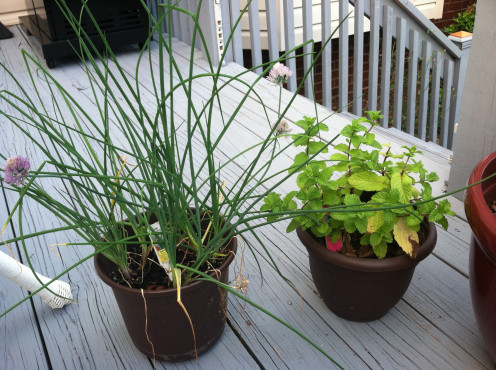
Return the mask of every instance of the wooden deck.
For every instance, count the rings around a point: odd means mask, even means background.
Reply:
[[[248,297],[303,332],[346,368],[465,369],[493,368],[477,328],[471,304],[468,279],[468,255],[470,230],[463,217],[461,204],[453,200],[460,217],[451,217],[449,232],[438,229],[438,243],[434,253],[418,266],[410,287],[401,301],[382,319],[367,323],[354,323],[339,318],[329,311],[317,294],[309,271],[307,254],[294,233],[285,234],[285,224],[259,228],[259,235],[270,249],[283,274],[290,278],[301,297],[271,269],[264,255],[257,256],[265,275],[263,283],[254,258],[249,251],[245,253],[245,277],[249,280]],[[61,279],[69,282],[78,303],[53,311],[36,296],[0,320],[0,369],[145,369],[153,367],[153,361],[140,353],[132,344],[109,288],[97,278],[91,261],[87,261]],[[231,296],[229,302],[228,324],[219,342],[199,359],[201,369],[267,368],[272,369],[325,369],[333,367],[329,361],[292,332],[254,308]],[[36,269],[45,276],[54,276],[91,252],[91,248],[53,247],[60,256],[50,250],[49,245],[72,240],[73,234],[66,232],[39,238],[28,243],[27,248]],[[259,141],[267,128],[258,102],[250,98],[238,118],[236,135],[224,146],[226,157],[232,156],[239,144]],[[89,113],[96,110],[84,70],[74,61],[66,61],[51,72]],[[16,26],[14,39],[0,41],[0,61],[8,66],[19,80],[28,84],[28,76],[18,49],[29,48],[29,43]],[[10,127],[4,118],[0,118],[0,152],[6,155],[35,155],[32,145]],[[437,172],[441,178],[435,192],[442,191],[449,172],[449,152],[424,143],[423,147],[428,168]],[[24,218],[24,233],[56,227],[57,220],[31,202]],[[0,313],[25,297],[27,293],[7,280],[0,277]],[[298,98],[286,118],[293,122],[314,111],[313,104],[304,98]],[[273,101],[276,108],[278,90],[265,80],[258,84],[257,91],[266,103]],[[131,48],[119,53],[119,62],[132,75],[138,52]],[[394,131],[378,130],[377,134],[382,142],[392,141],[398,147],[410,139]],[[16,200],[14,194],[1,194],[0,199],[0,220],[3,224],[9,208]],[[328,121],[334,134],[349,121],[349,117],[334,115]],[[223,95],[234,102],[242,95],[243,86],[232,86]],[[196,368],[195,361],[175,364],[157,363],[156,368]],[[150,94],[150,77],[143,74],[140,80],[143,95]],[[174,48],[180,60],[186,54],[187,46],[178,42]],[[223,69],[231,74],[242,69],[237,64],[229,64]],[[0,71],[0,89],[11,89],[6,78]],[[7,238],[17,233],[15,221],[7,231]],[[196,70],[206,69],[205,62],[200,59],[196,60]],[[330,112],[318,106],[318,114],[323,117]],[[194,98],[198,103],[203,99],[199,88]],[[255,74],[247,74],[246,79],[255,79]],[[246,159],[241,158],[238,163],[241,167]],[[0,110],[7,108],[0,100]],[[283,191],[292,187],[288,183]],[[289,94],[282,97],[288,101]]]

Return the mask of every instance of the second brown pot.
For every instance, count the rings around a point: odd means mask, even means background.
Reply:
[[[349,257],[339,253],[328,250],[323,243],[318,242],[309,232],[297,229],[298,237],[307,249],[309,254],[310,268],[313,280],[319,293],[327,306],[337,315],[350,321],[370,321],[378,319],[387,313],[399,301],[406,291],[412,278],[416,265],[430,254],[434,248],[437,240],[437,232],[434,224],[429,222],[429,231],[426,241],[419,247],[416,258],[412,259],[407,255],[381,259],[369,259]]]
[[[97,273],[102,280],[112,288],[114,294],[129,334],[136,347],[147,356],[154,357],[158,360],[179,361],[195,358],[195,348],[192,330],[184,311],[177,302],[177,289],[158,290],[150,291],[130,288],[114,282],[109,276],[113,263],[100,254],[94,257],[94,263]],[[214,283],[205,281],[197,281],[181,288],[181,299],[192,321],[196,338],[196,350],[198,355],[204,352],[216,343],[224,329],[227,311],[227,292]],[[237,247],[237,241],[234,237],[230,242],[228,247],[231,252],[219,268],[219,282],[228,283],[229,266],[233,260]],[[215,273],[210,276],[217,277]]]

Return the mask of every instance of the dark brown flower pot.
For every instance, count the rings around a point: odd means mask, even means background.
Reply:
[[[426,240],[418,249],[417,257],[413,259],[406,255],[379,260],[348,257],[336,252],[329,251],[323,243],[319,243],[309,232],[297,229],[298,236],[309,252],[310,271],[317,289],[327,306],[337,315],[348,320],[357,321],[371,321],[379,318],[386,314],[401,298],[407,290],[417,264],[431,253],[435,246],[437,239],[437,232],[434,224],[429,222],[429,232]]]
[[[496,217],[489,208],[487,204],[496,201],[496,179],[492,178],[467,190],[465,196],[465,210],[472,232],[469,266],[470,287],[473,306],[480,331],[493,361],[496,362]],[[482,160],[474,169],[469,179],[469,184],[479,181],[496,172],[496,151]]]
[[[143,291],[143,295],[141,289],[134,289],[115,283],[109,276],[113,263],[100,254],[93,259],[98,276],[112,288],[129,334],[136,347],[147,356],[154,357],[158,360],[179,361],[195,358],[195,349],[192,330],[189,322],[183,310],[177,302],[177,289],[171,289],[159,291]],[[224,329],[227,311],[227,292],[214,283],[203,281],[197,281],[181,288],[181,299],[193,323],[196,339],[196,349],[198,354],[204,352],[216,343]],[[237,241],[234,237],[229,244],[230,253],[218,270],[220,276],[218,280],[224,283],[228,283],[229,266],[233,260],[237,247]],[[217,277],[212,272],[210,276]]]

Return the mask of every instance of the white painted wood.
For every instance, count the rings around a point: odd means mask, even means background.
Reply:
[[[312,85],[311,81],[313,81],[313,67],[311,67],[312,61],[315,57],[313,53],[313,47],[312,43],[308,43],[303,46],[303,57],[304,75],[308,73],[308,77],[305,83],[304,88],[304,93],[306,97],[312,99],[313,97],[313,92]],[[303,42],[311,41],[313,37],[312,7],[311,1],[305,1],[302,3],[303,15]]]
[[[231,26],[230,28],[233,33],[232,39],[230,43],[233,50],[234,61],[244,66],[242,45],[241,32],[241,26],[238,20],[240,12],[239,5],[238,1],[231,1],[229,5],[230,5],[230,18]],[[229,33],[225,33],[225,37],[228,37]],[[222,23],[227,23],[224,19]]]
[[[364,31],[364,0],[355,0],[354,8],[355,6],[354,39],[354,53],[353,84],[353,114],[360,116],[362,115],[363,94],[363,75]]]
[[[349,46],[349,41],[348,37],[349,33],[349,17],[348,19],[349,12],[348,1],[340,1],[339,14],[340,25],[339,32],[340,36],[339,39],[339,83],[338,111],[343,112],[348,112],[348,78],[349,72],[348,68]]]
[[[294,13],[293,0],[287,0],[284,5],[283,9],[285,20],[284,24],[285,36],[285,46],[287,53],[295,47],[294,30]],[[293,73],[288,80],[287,89],[292,92],[296,91],[297,86],[296,81],[296,62],[294,56],[297,54],[293,51],[287,55],[287,59],[286,64]]]
[[[401,130],[403,107],[404,72],[405,50],[407,32],[406,29],[406,20],[402,18],[396,18],[397,37],[396,41],[395,58],[395,72],[393,114],[393,126],[397,129]]]
[[[323,101],[321,104],[329,108],[331,107],[332,99],[332,55],[331,42],[329,41],[325,47],[322,53],[322,97]],[[322,2],[321,14],[322,16],[321,23],[325,26],[322,29],[322,37],[323,43],[330,39],[331,33],[330,23],[331,15],[331,3],[326,1]]]
[[[433,142],[437,141],[438,134],[437,133],[439,122],[438,113],[439,115],[439,104],[440,98],[439,94],[432,94],[430,102],[430,116],[429,123],[430,121],[429,134],[429,140]],[[431,91],[439,91],[441,82],[441,78],[442,56],[441,52],[437,51],[434,55],[433,62],[433,67],[431,83]]]
[[[425,140],[426,138],[427,121],[429,89],[429,82],[430,72],[432,61],[432,50],[431,45],[428,41],[424,40],[422,43],[422,56],[421,63],[420,86],[419,108],[418,123],[417,135],[420,139]]]
[[[383,16],[382,20],[383,30],[382,45],[381,68],[381,102],[380,100],[381,113],[383,117],[381,120],[381,126],[385,128],[388,127],[389,119],[389,112],[391,87],[390,86],[392,47],[393,8],[387,5],[383,5]]]
[[[414,30],[410,30],[410,43],[411,47],[409,49],[408,75],[407,96],[407,111],[406,132],[413,136],[414,134],[415,119],[416,113],[416,97],[417,79],[419,48],[419,36],[418,32]]]
[[[2,0],[0,7],[0,22],[7,26],[14,25],[19,23],[18,17],[28,15],[25,0]]]
[[[379,27],[381,23],[381,0],[371,0],[370,11],[371,26],[370,35],[369,67],[369,79],[368,102],[368,109],[372,111],[377,111],[378,89],[378,79],[379,57],[379,48],[380,38]]]
[[[453,73],[453,62],[450,60],[445,60],[443,68],[443,87],[442,108],[440,128],[440,145],[444,147],[448,147],[449,133],[450,129],[449,125],[450,119],[450,106],[452,102],[451,95],[452,91]]]
[[[279,57],[278,32],[276,3],[275,0],[265,0],[267,19],[268,45],[269,43],[269,56],[270,60],[277,60]]]
[[[262,68],[256,66],[260,66],[262,63],[261,49],[260,38],[260,23],[258,13],[258,1],[252,1],[248,6],[248,10],[250,26],[251,33],[250,34],[250,41],[252,60],[252,66],[255,67],[254,71],[258,74],[262,74]]]
[[[459,47],[462,52],[462,56],[457,60],[455,60],[452,97],[452,103],[450,106],[450,119],[448,139],[448,148],[453,149],[455,138],[455,128],[458,123],[460,116],[460,111],[462,99],[462,95],[464,87],[467,69],[468,59],[472,42],[472,36],[468,36],[461,38],[450,36],[449,38]]]
[[[487,62],[496,56],[496,30],[492,25],[496,12],[496,3],[489,1],[482,1],[478,6],[471,49],[462,101],[458,131],[454,148],[453,166],[449,181],[449,189],[454,190],[465,185],[473,168],[483,157],[496,150],[496,140],[494,120],[496,113],[496,70]],[[461,193],[458,198],[462,199]]]
[[[428,19],[442,18],[444,0],[412,0],[413,7]],[[311,0],[313,9],[314,39],[317,42],[321,41],[321,29],[322,21],[321,8],[322,0]],[[268,49],[268,35],[265,26],[266,22],[267,12],[265,5],[265,0],[258,0],[260,16],[261,32],[261,44],[263,49]],[[302,11],[302,4],[308,0],[296,0],[295,5],[294,16],[297,20],[294,30],[297,45],[303,41],[303,28],[302,23],[297,19],[301,19]],[[333,15],[329,22],[324,23],[334,29],[339,25],[338,10],[340,0],[326,0],[333,9]],[[280,10],[278,13],[279,35],[279,45],[284,45],[285,35],[286,33],[283,24],[286,18]],[[245,48],[249,48],[249,31],[248,18],[243,23],[243,44]],[[354,34],[354,13],[350,17],[350,34]],[[282,7],[286,0],[276,0],[276,7]],[[365,20],[364,29],[366,32],[370,30],[368,20]],[[241,5],[246,4],[246,0],[241,0]],[[334,37],[338,37],[337,33]]]

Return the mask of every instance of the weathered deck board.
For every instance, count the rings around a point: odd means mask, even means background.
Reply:
[[[419,265],[409,289],[398,305],[382,319],[369,323],[354,323],[340,319],[328,310],[316,293],[309,271],[306,252],[294,234],[285,234],[285,224],[259,228],[259,235],[269,248],[283,274],[293,282],[301,297],[276,274],[263,254],[257,254],[265,279],[263,283],[253,256],[247,249],[244,254],[244,276],[250,281],[248,296],[306,334],[346,368],[488,368],[492,366],[475,324],[468,288],[467,269],[469,228],[460,218],[453,218],[448,231],[439,231],[439,241],[433,255]],[[108,289],[96,277],[90,260],[62,278],[70,283],[79,303],[54,312],[37,298],[32,301],[40,322],[41,335],[48,344],[48,355],[53,369],[80,368],[114,369],[121,368],[152,368],[150,361],[136,350],[125,330],[115,302]],[[236,333],[228,326],[219,343],[210,351],[200,357],[201,368],[255,368],[259,362],[266,368],[329,368],[330,364],[323,356],[286,328],[252,307],[231,296],[229,300],[229,320]],[[12,356],[10,360],[0,359],[0,369],[10,364],[28,364],[27,368],[47,367],[39,337],[32,338],[31,330],[37,331],[29,304],[24,305],[0,321],[0,347]],[[236,120],[236,132],[228,137],[219,153],[220,160],[233,157],[240,149],[263,139],[269,129],[259,103],[253,95],[247,101]],[[49,250],[48,245],[74,239],[70,232],[43,237],[28,246],[41,273],[53,276],[90,252],[92,248],[55,247],[62,259]],[[74,94],[78,94],[78,101],[92,116],[97,114],[83,71],[76,63],[68,62],[51,71]],[[293,122],[316,111],[321,118],[330,112],[298,96],[285,118]],[[30,203],[25,219],[25,229],[38,230],[56,225],[55,219]],[[8,47],[10,51],[0,55],[0,61],[7,62],[18,71],[18,78],[27,79],[16,51],[18,44],[28,46],[16,30],[16,37]],[[256,89],[267,106],[270,119],[275,121],[278,90],[266,81],[260,81]],[[17,154],[16,150],[34,152],[31,144],[12,132],[6,132],[3,137],[15,137],[15,140],[0,139],[0,152],[9,155]],[[446,152],[433,150],[424,157],[428,169],[437,171],[443,181],[449,171]],[[246,89],[238,82],[223,91],[223,111],[228,114],[234,109]],[[151,91],[151,79],[145,63],[139,74],[143,100],[153,107],[154,101]],[[1,292],[6,292],[0,306],[14,304],[23,292],[8,287],[8,282],[0,281]],[[129,74],[133,76],[137,52],[119,53],[119,61]],[[200,104],[209,91],[211,82],[201,80],[195,88],[191,97]],[[245,153],[223,174],[237,176],[253,153]],[[347,116],[335,115],[329,120],[332,138],[349,120]],[[29,332],[29,358],[25,359],[17,351],[16,344],[26,338]],[[393,141],[396,148],[406,141],[390,137],[387,131],[377,130],[378,140]],[[195,363],[191,361],[179,364],[157,363],[157,368],[193,368]],[[225,73],[235,74],[244,71],[237,64],[230,64],[224,68]],[[174,49],[178,58],[184,59],[186,44],[176,43]],[[285,154],[276,160],[274,166],[289,160],[292,154]],[[206,70],[206,63],[198,58],[196,71]],[[293,190],[291,184],[282,184],[281,191]],[[250,73],[244,76],[245,81],[252,81],[256,76]],[[156,48],[152,48],[152,59],[156,65]],[[23,324],[10,325],[15,316]],[[6,217],[3,206],[0,210],[0,221]],[[282,101],[288,101],[291,95],[285,92]],[[182,109],[179,103],[176,114],[181,117]],[[247,234],[246,239],[257,245],[253,238]],[[220,120],[220,113],[217,109],[214,114]],[[8,195],[9,205],[15,200]],[[3,40],[0,48],[7,50]],[[300,313],[302,298],[305,305]]]

